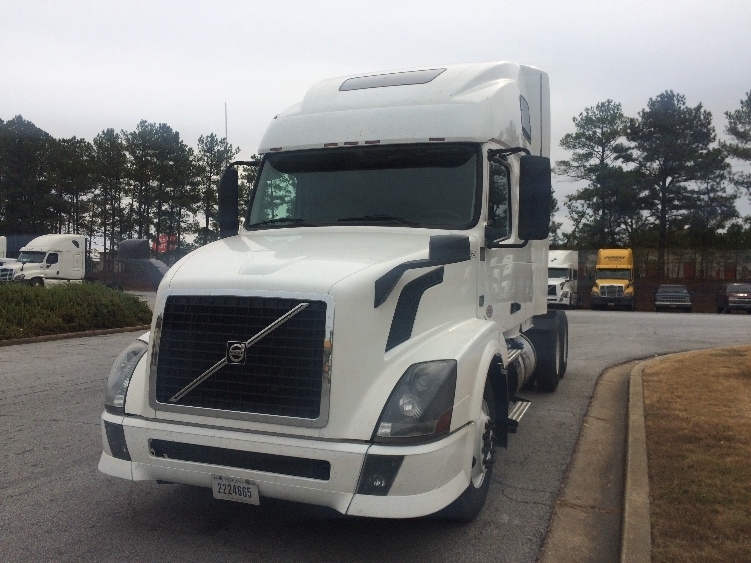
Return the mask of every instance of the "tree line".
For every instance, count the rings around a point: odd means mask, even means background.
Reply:
[[[175,251],[180,254],[217,238],[216,212],[218,179],[226,166],[240,150],[213,133],[199,136],[196,150],[187,145],[177,132],[165,123],[152,123],[142,120],[133,131],[104,130],[90,142],[78,137],[56,139],[20,115],[6,121],[0,120],[0,234],[22,234],[74,233],[103,238],[105,251],[115,248],[121,240],[131,238],[158,240],[161,234],[174,241]],[[255,170],[246,167],[241,184],[245,194],[253,180]]]
[[[731,162],[740,168],[751,162],[751,91],[741,100],[739,109],[725,112],[727,123],[725,131],[730,141],[718,141],[711,114],[699,104],[693,107],[688,105],[684,96],[668,90],[649,100],[646,107],[635,118],[624,115],[620,104],[610,99],[587,108],[574,119],[575,133],[565,134],[559,145],[572,153],[570,159],[556,162],[553,173],[582,183],[582,187],[565,197],[564,205],[572,224],[570,232],[562,232],[560,223],[552,223],[553,244],[582,249],[619,246],[657,248],[657,276],[664,275],[667,249],[692,248],[697,250],[751,248],[751,216],[740,217],[735,204],[740,197],[751,197],[751,173],[733,169]]]
[[[659,272],[663,272],[667,248],[751,248],[751,217],[741,218],[735,205],[739,197],[751,195],[751,173],[733,170],[730,161],[747,165],[751,160],[751,91],[741,100],[739,109],[725,112],[729,142],[717,141],[711,114],[700,105],[689,107],[684,96],[667,90],[649,101],[634,119],[623,114],[621,105],[610,99],[587,108],[574,119],[575,131],[564,136],[559,145],[572,153],[570,159],[556,162],[554,173],[583,185],[562,201],[573,227],[565,233],[553,218],[560,203],[554,198],[551,217],[552,245],[581,249],[620,246],[657,248]],[[176,243],[178,255],[217,238],[217,184],[222,171],[240,150],[213,133],[200,136],[194,150],[167,124],[141,121],[133,131],[102,130],[91,142],[77,137],[56,139],[19,115],[7,121],[0,120],[0,234],[75,233],[104,238],[105,250],[114,248],[120,240],[131,238],[157,239],[164,234]],[[245,201],[257,169],[245,166],[241,179],[241,202]]]

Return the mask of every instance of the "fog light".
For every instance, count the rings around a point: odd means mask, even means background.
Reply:
[[[124,429],[122,425],[104,421],[105,433],[109,447],[113,457],[127,461],[131,461],[131,459],[124,434]]]
[[[369,455],[366,456],[357,490],[357,494],[377,496],[387,496],[405,456],[396,456],[374,455]]]

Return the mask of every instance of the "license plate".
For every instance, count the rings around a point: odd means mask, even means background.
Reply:
[[[212,488],[214,498],[247,503],[256,505],[260,505],[259,492],[258,487],[252,482],[246,479],[228,477],[217,475],[212,475]]]

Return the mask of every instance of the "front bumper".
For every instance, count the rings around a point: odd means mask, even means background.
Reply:
[[[130,480],[156,480],[206,487],[212,487],[212,474],[251,480],[258,486],[261,499],[268,497],[330,507],[344,514],[373,517],[394,518],[418,517],[434,513],[448,505],[462,493],[469,483],[475,424],[468,424],[440,440],[420,445],[396,446],[354,442],[339,442],[257,434],[199,426],[189,426],[128,416],[119,416],[105,412],[102,416],[103,451],[98,469],[106,474]],[[365,494],[358,487],[366,456],[397,456],[403,458],[387,495]],[[312,469],[322,465],[330,468],[327,473]],[[254,460],[266,460],[254,468]],[[125,444],[116,443],[118,434]],[[223,456],[213,456],[217,452],[225,452]],[[242,469],[233,465],[246,465]]]
[[[668,309],[675,310],[679,310],[692,311],[692,304],[691,302],[659,301],[655,301],[655,309],[668,310]]]
[[[602,297],[594,295],[590,295],[590,304],[593,306],[605,306],[620,307],[633,308],[635,301],[633,296],[623,297]]]

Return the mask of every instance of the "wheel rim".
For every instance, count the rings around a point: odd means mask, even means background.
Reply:
[[[494,462],[495,450],[495,435],[492,420],[489,414],[489,410],[487,402],[483,399],[480,418],[477,420],[476,429],[475,445],[473,456],[471,476],[472,483],[476,489],[481,487],[488,473]]]

